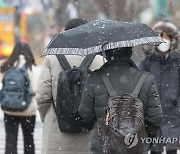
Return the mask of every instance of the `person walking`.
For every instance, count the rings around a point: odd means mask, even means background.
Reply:
[[[179,34],[177,27],[173,24],[167,21],[159,21],[154,25],[153,30],[160,34],[162,38],[165,42],[156,47],[152,48],[144,48],[146,52],[146,57],[139,63],[139,68],[143,70],[148,71],[154,76],[157,86],[160,97],[162,107],[163,111],[163,120],[157,137],[162,137],[167,139],[180,138],[180,101],[179,97],[180,89],[179,87],[180,83],[180,56],[178,52]],[[153,144],[151,150],[151,154],[162,154],[165,145],[167,154],[177,154],[177,151],[180,147],[180,143],[176,141],[177,142],[169,142],[165,143]]]
[[[41,153],[44,154],[88,154],[90,153],[90,149],[91,131],[90,131],[86,133],[64,133],[60,131],[58,126],[57,119],[54,108],[53,107],[53,100],[56,105],[57,86],[58,84],[58,77],[59,73],[63,70],[56,56],[54,55],[50,55],[46,56],[44,61],[42,67],[38,84],[36,98],[41,119],[44,124],[43,131],[42,144],[42,148]],[[79,56],[75,55],[65,55],[66,58],[71,67],[75,66],[76,67],[80,66],[84,58],[84,57]],[[67,23],[65,30],[68,30],[84,24],[88,22],[87,21],[83,19],[80,18],[76,18],[71,20]],[[99,68],[103,63],[103,59],[100,55],[96,55],[96,56],[89,67],[89,69],[93,71],[94,70]]]
[[[23,134],[24,142],[24,154],[35,154],[35,148],[33,135],[34,131],[35,123],[36,116],[37,106],[35,99],[35,97],[32,97],[31,101],[27,109],[23,111],[9,111],[3,110],[4,114],[4,122],[6,137],[5,154],[17,154],[17,147],[18,131],[19,125],[21,126]],[[28,44],[27,43],[17,42],[10,57],[1,65],[1,73],[5,73],[13,67],[15,67],[22,68],[25,64],[30,80],[30,86],[32,91],[35,92],[36,90],[36,86],[38,77],[37,73],[35,73],[36,66],[34,58],[31,50]]]
[[[106,57],[107,61],[100,69],[93,72],[87,79],[85,85],[85,90],[83,91],[81,103],[78,111],[84,121],[88,121],[94,119],[99,123],[94,125],[93,136],[91,142],[91,154],[103,154],[102,146],[101,142],[98,137],[100,135],[100,130],[105,128],[106,122],[105,124],[106,115],[107,111],[106,111],[109,95],[108,90],[106,88],[100,75],[100,72],[103,70],[112,85],[113,88],[118,96],[121,96],[126,93],[130,93],[134,90],[135,86],[143,72],[139,70],[132,60],[130,60],[132,54],[132,50],[132,47],[122,48],[107,50],[105,52]],[[146,131],[148,136],[152,137],[156,136],[157,132],[159,128],[162,117],[162,112],[159,98],[156,86],[153,77],[149,74],[146,79],[140,92],[143,97],[144,119],[145,119]],[[148,145],[144,147],[144,152],[142,152],[147,154],[148,150]]]

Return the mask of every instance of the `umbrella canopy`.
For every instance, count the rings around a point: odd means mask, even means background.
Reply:
[[[56,54],[60,54],[79,55],[84,56],[88,54],[100,52],[104,50],[112,49],[122,47],[131,47],[143,44],[156,45],[158,45],[163,42],[163,41],[160,36],[156,33],[149,27],[145,24],[139,23],[133,23],[120,21],[106,20],[96,20],[77,27],[64,32],[62,32],[56,35],[51,41],[46,48],[42,55]]]

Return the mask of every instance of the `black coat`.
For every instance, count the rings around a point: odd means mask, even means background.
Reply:
[[[85,86],[80,107],[79,108],[80,113],[83,117],[85,121],[90,120],[94,118],[97,120],[99,125],[104,125],[103,119],[105,118],[106,113],[106,109],[109,95],[104,85],[102,80],[99,75],[97,70],[90,75],[87,80]],[[106,63],[103,67],[105,71],[117,94],[120,95],[133,91],[137,82],[143,72],[132,66],[130,61],[120,61],[115,61]],[[159,128],[162,117],[162,112],[158,92],[152,75],[149,75],[146,79],[141,91],[144,100],[144,104],[145,120],[147,128],[147,133],[152,136],[156,135]],[[91,150],[93,154],[101,154],[102,152],[100,144],[98,138],[98,134],[96,124],[93,130],[94,132],[91,144]],[[147,154],[147,148],[145,152]]]
[[[180,138],[180,101],[179,97],[180,91],[179,87],[180,83],[179,79],[180,79],[179,73],[180,69],[179,68],[180,60],[174,57],[173,53],[167,58],[166,59],[162,57],[158,54],[155,54],[148,57],[141,61],[139,68],[149,72],[154,76],[158,90],[160,97],[163,113],[163,118],[160,131],[158,136],[162,136],[166,138],[172,138],[177,137],[175,138]],[[173,143],[165,143],[167,150],[176,149],[180,148],[180,144],[177,142]],[[158,151],[162,150],[163,146],[162,144],[156,144],[152,150]]]

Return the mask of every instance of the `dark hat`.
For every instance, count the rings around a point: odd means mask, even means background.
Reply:
[[[106,58],[108,61],[111,60],[123,59],[121,58],[126,59],[130,59],[132,55],[132,47],[126,47],[122,48],[119,48],[108,50],[105,51]]]

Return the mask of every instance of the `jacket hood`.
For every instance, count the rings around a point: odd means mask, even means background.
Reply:
[[[158,22],[154,25],[152,29],[160,35],[164,32],[165,33],[170,36],[172,40],[171,41],[171,45],[170,52],[180,52],[178,48],[180,40],[180,34],[176,26],[173,24],[167,21],[160,21]],[[144,46],[143,49],[146,54],[151,54],[157,51],[155,46]]]

